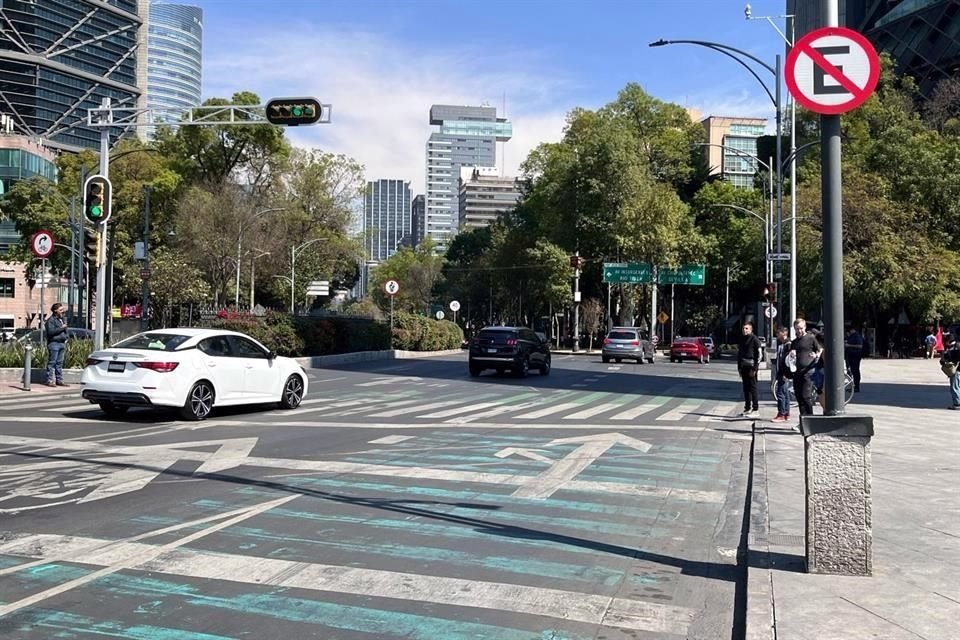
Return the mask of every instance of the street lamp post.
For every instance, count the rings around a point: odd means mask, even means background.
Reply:
[[[650,43],[649,47],[656,47],[674,44],[691,44],[708,48],[728,56],[742,66],[756,79],[770,99],[775,109],[776,136],[777,197],[777,212],[778,228],[782,227],[783,214],[782,197],[782,148],[781,137],[782,131],[781,84],[781,57],[778,53],[775,58],[775,65],[772,67],[755,56],[747,52],[728,45],[713,42],[697,40],[660,40]],[[753,67],[744,60],[744,58],[755,63],[773,75],[775,86],[773,92],[761,78]],[[779,253],[782,249],[782,230],[777,236],[777,249]],[[777,280],[781,275],[777,273]]]
[[[295,309],[295,271],[296,257],[307,247],[324,239],[319,238],[317,239],[313,239],[295,247],[291,247],[291,257],[290,298],[290,313],[293,314]]]
[[[270,252],[264,251],[259,251],[251,260],[251,268],[250,291],[250,307],[252,312],[254,306],[255,284],[255,261],[260,258],[271,254]]]
[[[235,299],[235,308],[239,309],[240,273],[241,262],[242,240],[243,234],[246,229],[248,224],[251,224],[263,216],[275,212],[285,210],[284,206],[264,209],[258,211],[250,218],[246,222],[241,222],[238,234],[237,249],[236,272]]]

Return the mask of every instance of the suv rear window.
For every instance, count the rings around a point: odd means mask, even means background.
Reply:
[[[618,340],[636,340],[637,336],[636,332],[628,331],[611,331],[608,336],[609,339]]]
[[[140,334],[133,336],[114,345],[110,348],[117,348],[140,349],[162,351],[173,351],[182,344],[191,338],[190,336],[168,333],[152,333]]]
[[[494,343],[499,344],[505,344],[508,339],[515,339],[518,337],[516,331],[502,330],[481,330],[478,336],[481,339],[485,339],[490,340]]]

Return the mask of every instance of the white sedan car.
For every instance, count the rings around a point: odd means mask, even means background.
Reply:
[[[214,407],[264,403],[279,403],[281,407],[291,409],[299,406],[307,390],[308,378],[304,369],[293,359],[279,356],[248,336],[235,332],[211,329],[174,328],[139,333],[109,348],[91,353],[81,377],[82,397],[98,405],[109,416],[121,416],[130,407],[177,407],[185,420],[204,420]]]

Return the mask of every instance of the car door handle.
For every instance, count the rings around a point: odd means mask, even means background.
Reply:
[[[211,361],[207,363],[207,366],[211,368],[216,367],[216,363]]]
[[[253,365],[249,364],[244,367],[247,369],[252,369],[253,367]]]

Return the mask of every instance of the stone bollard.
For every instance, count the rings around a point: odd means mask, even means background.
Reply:
[[[805,440],[804,456],[806,489],[806,564],[808,573],[860,576],[872,576],[871,438],[873,434],[873,417],[839,415],[835,416],[802,416],[800,428]]]
[[[23,390],[27,391],[31,391],[32,365],[32,354],[33,348],[29,341],[25,346],[24,372],[23,383]]]

